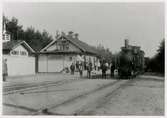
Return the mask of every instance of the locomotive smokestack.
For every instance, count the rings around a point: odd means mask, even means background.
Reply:
[[[125,48],[128,48],[129,46],[129,40],[127,39],[125,39]]]

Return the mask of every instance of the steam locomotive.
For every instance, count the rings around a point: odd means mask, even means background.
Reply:
[[[122,49],[120,53],[119,52],[118,61],[118,67],[119,77],[122,78],[132,78],[139,74],[143,73],[144,71],[144,53],[140,48],[139,46],[132,46],[128,45],[128,43],[126,39],[125,42],[125,47],[120,48]]]

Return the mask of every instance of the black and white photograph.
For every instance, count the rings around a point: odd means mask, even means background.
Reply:
[[[2,4],[2,86],[2,116],[18,116],[22,115],[27,116],[115,116],[165,116],[165,23],[165,2],[46,2],[20,2],[11,2],[7,1]]]

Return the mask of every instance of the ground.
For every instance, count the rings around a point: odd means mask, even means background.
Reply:
[[[103,79],[99,77],[98,79],[87,79],[86,77],[80,78],[78,74],[73,75],[67,74],[56,74],[53,73],[49,74],[37,74],[33,76],[18,77],[14,77],[8,78],[7,82],[3,82],[3,114],[6,115],[120,115],[118,116],[127,115],[164,115],[164,77],[144,75],[137,76],[135,79],[127,80],[115,79],[113,78]]]

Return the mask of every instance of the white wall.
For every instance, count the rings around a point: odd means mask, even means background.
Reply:
[[[43,55],[40,55],[38,58],[38,72],[47,72],[47,56]]]
[[[68,55],[70,56],[65,56],[64,63],[64,67],[69,67],[69,69],[72,63],[73,62],[74,62],[75,57],[76,59],[76,55]],[[70,60],[70,57],[72,57],[72,60]]]
[[[40,55],[39,57],[38,64],[38,68],[39,66],[38,71],[39,72],[60,72],[63,68],[63,58],[62,57],[58,58],[57,56],[53,55],[49,55],[48,57],[45,55]]]
[[[48,60],[48,72],[59,72],[63,70],[63,60],[57,59],[55,60]]]
[[[2,57],[7,59],[8,75],[11,76],[27,75],[35,74],[35,57],[27,57],[17,56],[3,55],[4,56]]]
[[[70,67],[70,66],[72,62],[69,58],[69,56],[57,55],[49,55],[48,57],[45,55],[40,55],[39,58],[38,65],[39,69],[38,67],[38,72],[58,72],[62,71],[64,67]]]
[[[70,66],[72,63],[73,61],[74,63],[77,55],[64,55],[66,56],[60,55],[50,55],[52,54],[48,55],[48,58],[47,55],[41,55],[39,56],[38,65],[39,69],[38,67],[38,72],[59,72],[63,70],[63,68],[67,67],[71,67]],[[86,56],[87,60],[89,60],[89,58],[90,58],[93,64],[94,67],[94,58],[97,58],[93,56]],[[72,57],[72,60],[70,60],[70,57]]]

